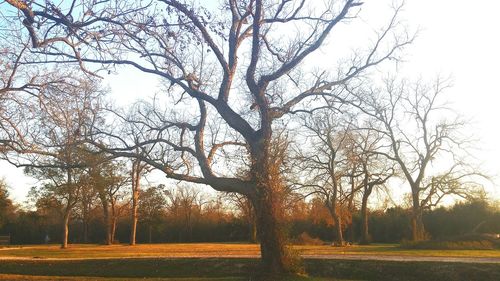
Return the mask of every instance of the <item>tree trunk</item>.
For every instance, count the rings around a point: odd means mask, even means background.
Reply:
[[[411,221],[412,237],[412,241],[421,241],[425,239],[425,230],[422,218],[422,212],[420,204],[419,193],[414,191],[413,193],[412,191],[412,201],[413,205],[412,208]],[[418,186],[417,188],[413,188],[413,190],[418,190]]]
[[[285,235],[282,227],[280,224],[280,216],[272,198],[273,196],[269,194],[265,195],[263,193],[256,201],[254,205],[254,209],[256,213],[257,232],[260,243],[261,255],[261,260],[264,272],[275,274],[279,274],[288,272],[288,266],[286,258],[287,257],[285,245]]]
[[[257,236],[257,229],[255,215],[251,215],[250,217],[249,215],[249,239],[250,237],[249,241],[252,243],[256,243],[258,241]]]
[[[365,189],[365,192],[363,193],[361,209],[361,235],[360,244],[361,244],[365,245],[370,244],[371,240],[370,234],[369,234],[368,213],[367,202],[368,204],[368,198],[370,194]]]
[[[88,240],[89,218],[87,204],[86,202],[83,202],[83,240],[84,243],[88,243]]]
[[[351,180],[351,192],[349,196],[348,207],[349,215],[351,216],[350,223],[348,228],[349,230],[348,235],[349,233],[349,242],[351,242],[355,241],[354,223],[353,219],[354,209],[355,209],[354,204],[354,197],[356,189],[356,187],[355,176],[353,176],[355,172],[354,169],[352,172],[350,182]]]
[[[88,243],[89,242],[88,235],[89,223],[85,220],[83,223],[83,241],[84,243]]]
[[[109,211],[108,201],[104,192],[99,192],[99,195],[103,210],[103,216],[106,233],[105,231],[105,244],[110,245],[112,244],[111,233],[111,221]]]
[[[136,236],[138,219],[137,216],[137,205],[133,207],[132,218],[131,232],[130,239],[130,245],[136,245]]]
[[[114,244],[115,242],[116,231],[117,221],[117,217],[113,217],[112,221],[111,234],[111,243]]]
[[[130,245],[135,245],[136,243],[136,237],[138,218],[138,201],[139,193],[137,189],[133,191],[132,200],[132,221],[130,239]]]
[[[420,210],[412,210],[411,222],[412,232],[412,240],[415,241],[420,241],[425,240],[425,229],[422,218],[422,214]]]
[[[66,210],[63,216],[62,233],[62,240],[61,247],[62,249],[66,249],[68,246],[69,228],[70,210]]]
[[[334,212],[334,219],[336,227],[335,226],[336,234],[336,245],[339,246],[344,246],[345,244],[344,238],[343,237],[342,220],[341,216],[336,213],[338,212]]]
[[[255,213],[255,218],[257,225],[257,233],[260,243],[262,272],[269,275],[280,275],[300,270],[295,267],[293,258],[287,251],[285,230],[283,225],[283,206],[285,194],[284,189],[284,183],[280,174],[280,167],[283,160],[280,154],[279,148],[271,148],[271,129],[268,127],[264,127],[260,129],[263,131],[262,138],[258,142],[251,144],[252,163],[252,167],[251,171],[253,180],[255,183],[254,192],[249,196]]]
[[[337,246],[344,246],[345,242],[344,242],[342,225],[342,221],[341,217],[338,213],[337,211],[336,204],[326,201],[326,206],[335,224],[335,228],[334,230],[335,232],[333,236],[334,236],[332,240],[334,245]],[[326,199],[329,200],[331,199]]]
[[[138,204],[140,188],[140,180],[141,166],[139,160],[135,160],[133,163],[132,174],[132,210],[131,215],[132,221],[130,239],[130,245],[136,245],[136,237],[138,218]]]
[[[152,224],[149,224],[148,227],[148,243],[152,243]]]

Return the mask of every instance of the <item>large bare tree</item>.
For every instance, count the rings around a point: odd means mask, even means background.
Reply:
[[[268,272],[280,273],[288,270],[285,240],[280,225],[280,190],[283,184],[272,147],[273,132],[278,120],[300,111],[309,111],[322,106],[321,97],[336,94],[335,89],[364,73],[369,68],[389,59],[398,59],[400,49],[412,41],[412,36],[400,31],[397,16],[400,10],[398,6],[388,24],[374,35],[374,39],[365,49],[353,53],[329,74],[317,75],[304,75],[309,72],[304,65],[309,57],[324,44],[326,39],[339,26],[354,20],[363,2],[356,0],[333,0],[329,1],[285,0],[268,1],[256,0],[241,1],[227,0],[215,5],[194,4],[189,1],[168,0],[146,1],[69,1],[58,6],[44,1],[7,0],[10,9],[17,12],[36,52],[43,53],[50,62],[78,63],[85,72],[92,72],[95,68],[86,63],[96,63],[109,69],[119,65],[128,65],[167,81],[167,92],[175,99],[165,110],[151,112],[148,117],[149,130],[155,133],[155,139],[144,139],[138,144],[110,134],[120,146],[110,151],[118,156],[135,157],[164,172],[168,178],[207,185],[219,191],[236,192],[250,198],[256,213],[263,264]],[[233,147],[225,151],[244,153],[248,169],[243,177],[218,168],[221,162],[232,158],[220,153],[222,147]],[[159,148],[154,152],[139,156],[134,152],[136,148],[153,144]],[[216,122],[222,128],[216,135],[208,129]]]

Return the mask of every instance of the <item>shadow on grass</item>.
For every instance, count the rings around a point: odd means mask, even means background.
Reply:
[[[256,280],[255,276],[258,269],[258,260],[252,259],[218,259],[210,258],[202,259],[198,258],[174,259],[142,259],[79,260],[75,261],[31,260],[0,261],[0,274],[15,274],[45,276],[69,276],[92,277],[125,278],[170,278],[167,280],[179,280],[179,278],[190,278],[185,280]],[[500,280],[500,264],[477,264],[430,262],[355,261],[333,260],[305,260],[306,270],[310,277],[289,277],[279,278],[283,280],[385,280],[389,281],[438,280],[442,281],[469,280]]]

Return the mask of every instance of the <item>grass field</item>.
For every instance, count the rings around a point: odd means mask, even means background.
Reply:
[[[229,257],[237,257],[258,256],[260,253],[258,244],[214,243],[193,243],[191,244],[141,244],[133,246],[125,245],[110,245],[74,244],[70,245],[68,249],[61,250],[59,245],[44,245],[12,246],[0,248],[0,257],[47,258],[59,258],[63,259],[74,258],[116,258],[139,257],[164,257],[168,258],[189,257],[216,257],[220,256]],[[355,255],[413,256],[428,257],[481,257],[500,258],[500,250],[430,250],[404,249],[395,244],[383,244],[385,245],[353,246],[340,248],[326,245],[320,246],[293,246],[293,248],[303,255],[340,255],[344,254]]]
[[[258,259],[250,258],[258,255],[258,245],[250,244],[156,244],[129,246],[125,245],[104,246],[100,245],[71,245],[69,249],[61,250],[58,245],[15,246],[0,248],[0,274],[0,279],[15,280],[139,280],[145,278],[152,280],[180,280],[184,281],[199,280],[209,281],[248,280],[255,280],[254,276],[258,269]],[[396,280],[400,281],[425,280],[500,280],[500,264],[449,263],[445,262],[350,260],[304,259],[304,264],[308,277],[287,278],[282,280],[306,280],[310,281],[341,280]],[[371,246],[355,246],[344,248],[337,248],[329,246],[294,246],[296,250],[304,255],[339,255],[346,254],[379,256],[385,255],[446,257],[444,256],[467,257],[500,257],[500,251],[496,250],[469,251],[457,250],[442,251],[401,249],[396,245],[373,245]]]

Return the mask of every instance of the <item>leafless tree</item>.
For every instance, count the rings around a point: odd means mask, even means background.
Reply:
[[[13,136],[9,139],[8,148],[3,155],[6,160],[18,167],[28,167],[27,171],[38,178],[50,181],[47,186],[50,186],[53,193],[58,195],[64,207],[63,216],[63,236],[62,248],[67,248],[68,230],[68,225],[71,213],[78,201],[82,185],[81,181],[82,169],[86,166],[83,154],[84,148],[82,143],[87,126],[95,120],[95,112],[99,105],[99,98],[100,92],[96,90],[95,85],[87,81],[73,80],[61,86],[49,88],[37,97],[39,104],[28,108],[33,111],[33,119],[20,119],[20,123],[15,127],[23,130],[23,134]]]
[[[242,195],[235,193],[228,193],[225,200],[227,200],[236,207],[236,211],[246,222],[248,226],[249,234],[249,242],[253,243],[257,243],[257,230],[255,218],[255,215],[251,201],[246,197]]]
[[[119,138],[120,147],[107,151],[119,156],[139,158],[146,163],[163,171],[168,178],[206,185],[220,191],[235,192],[249,197],[256,213],[263,263],[267,272],[281,273],[288,270],[285,239],[280,228],[279,210],[280,196],[276,189],[282,187],[282,180],[271,160],[274,153],[271,144],[276,121],[301,111],[310,111],[322,106],[321,97],[337,94],[336,89],[362,74],[369,68],[389,59],[398,59],[400,49],[412,41],[412,36],[401,30],[397,17],[401,7],[397,6],[389,24],[378,33],[370,46],[364,51],[357,52],[337,68],[332,75],[299,75],[298,71],[309,56],[321,47],[328,36],[341,24],[354,20],[362,4],[359,0],[325,1],[321,3],[303,0],[266,2],[261,0],[237,1],[230,0],[221,2],[218,8],[178,0],[138,1],[72,1],[70,5],[57,5],[43,1],[28,2],[8,0],[9,8],[18,13],[36,51],[48,56],[48,61],[79,64],[84,71],[91,72],[87,62],[99,63],[109,69],[118,65],[127,65],[165,80],[170,86],[167,92],[177,100],[177,114],[172,114],[172,106],[166,111],[154,111],[148,124],[157,137],[135,144]],[[216,168],[217,150],[228,146],[236,147],[233,152],[242,147],[250,168],[243,178]],[[207,128],[213,122],[220,122],[226,133],[217,135],[217,142],[210,147],[206,141],[210,137]],[[156,152],[139,156],[134,152],[137,147],[152,144],[157,146]]]
[[[368,201],[370,196],[376,187],[383,186],[389,179],[395,175],[394,162],[381,155],[380,152],[386,151],[383,140],[382,135],[378,132],[369,127],[356,130],[354,142],[354,151],[357,156],[356,162],[358,163],[361,169],[359,176],[361,179],[359,183],[361,194],[362,194],[360,211],[361,215],[361,233],[360,244],[369,244],[371,239],[369,234],[368,213]]]
[[[309,135],[310,142],[308,145],[309,149],[297,149],[299,155],[297,158],[300,164],[297,166],[302,172],[303,180],[297,184],[310,191],[309,195],[315,195],[321,198],[328,210],[335,224],[335,245],[341,246],[345,245],[345,240],[343,234],[343,214],[346,207],[344,203],[349,202],[353,197],[357,189],[354,180],[357,176],[356,160],[352,158],[350,147],[354,125],[352,119],[330,110],[322,110],[307,118],[304,124]],[[347,188],[349,185],[351,189]]]
[[[372,127],[380,128],[378,132],[384,135],[390,151],[378,153],[397,163],[411,190],[412,212],[411,224],[413,240],[421,240],[425,238],[425,231],[422,219],[422,211],[436,204],[430,202],[439,202],[443,195],[468,193],[457,187],[458,181],[479,174],[476,169],[472,169],[461,159],[461,155],[466,154],[466,147],[470,142],[460,134],[465,123],[457,117],[450,116],[451,110],[440,101],[443,93],[450,85],[447,80],[439,79],[432,85],[428,85],[420,81],[412,83],[391,78],[385,81],[385,86],[381,89],[365,91],[358,91],[357,95],[363,100],[358,107],[379,123]],[[441,177],[435,172],[428,176],[430,169],[439,169],[435,166],[441,161],[441,165],[449,165],[453,167]],[[445,185],[439,183],[450,183]]]

